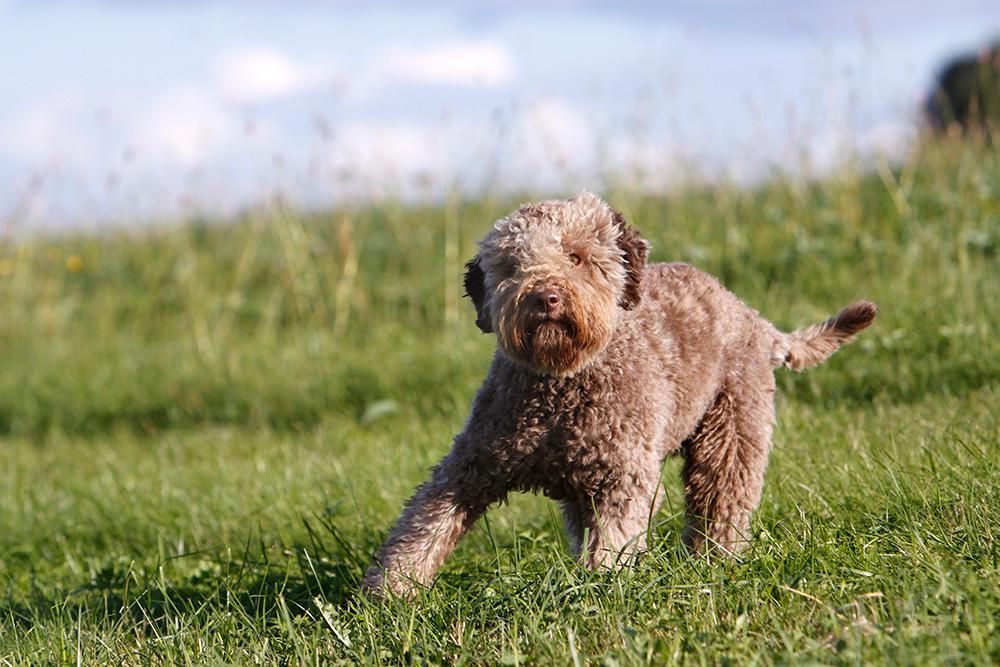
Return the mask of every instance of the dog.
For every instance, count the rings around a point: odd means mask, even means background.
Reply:
[[[499,220],[479,243],[479,254],[466,264],[465,291],[475,306],[477,327],[496,336],[497,350],[464,426],[450,451],[408,502],[361,584],[366,592],[408,597],[428,584],[460,539],[489,506],[513,491],[541,492],[560,503],[572,551],[587,568],[625,564],[644,550],[647,527],[662,498],[661,467],[667,455],[682,454],[687,523],[682,539],[691,552],[733,554],[745,547],[750,537],[750,517],[760,501],[774,422],[775,367],[800,370],[817,365],[873,322],[878,307],[861,299],[826,322],[786,335],[728,291],[714,278],[686,264],[646,264],[650,246],[619,212],[586,191],[576,198],[528,204]]]

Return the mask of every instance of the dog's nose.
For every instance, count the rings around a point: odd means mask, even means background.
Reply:
[[[534,297],[535,305],[538,311],[546,313],[551,315],[557,312],[561,305],[561,298],[559,293],[553,289],[545,289],[535,293]]]

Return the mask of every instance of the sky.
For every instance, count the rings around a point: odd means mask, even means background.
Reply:
[[[280,1],[0,1],[0,231],[148,224],[187,215],[231,215],[279,197],[296,205],[318,208],[394,197],[417,200],[500,191],[569,194],[622,182],[652,191],[666,191],[693,180],[724,179],[749,183],[777,172],[818,175],[853,158],[898,160],[916,131],[921,100],[945,59],[977,49],[1000,34],[1000,3],[969,0],[935,3],[907,2],[683,0],[679,2],[490,2],[384,3]]]

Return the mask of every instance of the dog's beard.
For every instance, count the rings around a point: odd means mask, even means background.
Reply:
[[[573,368],[577,365],[581,347],[577,338],[578,329],[571,321],[564,319],[555,320],[547,319],[537,323],[531,330],[528,336],[528,361],[533,368],[550,373],[564,372]]]
[[[542,314],[530,312],[510,313],[510,318],[501,318],[497,329],[501,347],[508,357],[542,374],[562,375],[574,373],[585,365],[606,343],[608,335],[600,336],[602,329],[589,324],[568,307],[566,312],[556,318],[550,318]]]

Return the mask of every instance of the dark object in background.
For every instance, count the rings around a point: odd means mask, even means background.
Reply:
[[[947,64],[940,74],[925,104],[925,115],[930,126],[937,134],[955,130],[965,132],[976,130],[987,132],[1000,130],[1000,40],[978,54],[959,57]]]

